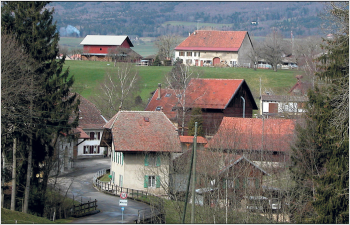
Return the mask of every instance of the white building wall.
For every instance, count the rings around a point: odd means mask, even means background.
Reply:
[[[90,137],[90,132],[95,132],[93,133],[97,134],[97,132],[100,132],[100,137],[98,140],[96,135],[96,139],[92,140],[90,140],[78,139],[78,143],[80,143],[78,146],[77,155],[79,158],[84,157],[98,156],[102,156],[103,155],[105,150],[107,150],[107,148],[105,147],[100,147],[100,151],[98,154],[96,149],[96,153],[90,153],[90,151],[89,149],[87,153],[84,153],[84,146],[99,146],[100,144],[101,138],[103,133],[103,129],[84,129],[84,133],[85,131]]]

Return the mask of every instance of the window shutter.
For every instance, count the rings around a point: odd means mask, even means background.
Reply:
[[[259,189],[260,187],[260,183],[258,178],[255,178],[255,183],[256,189]]]
[[[90,140],[94,140],[94,132],[90,132]]]
[[[121,153],[121,163],[123,166],[123,159],[124,161],[123,153]]]
[[[98,146],[98,150],[97,151],[99,155],[100,153],[100,146]]]
[[[148,154],[145,155],[144,165],[147,166],[149,165],[148,158]]]
[[[146,174],[144,177],[144,188],[148,188],[148,177]]]
[[[235,189],[239,189],[240,184],[239,183],[239,178],[236,178],[235,181]]]
[[[118,151],[117,156],[117,162],[119,165],[120,161],[120,153]]]
[[[160,156],[157,156],[156,166],[158,166],[158,168],[161,164],[161,160]]]
[[[100,132],[97,132],[97,139],[100,140]]]
[[[156,176],[156,188],[160,188],[160,176]]]

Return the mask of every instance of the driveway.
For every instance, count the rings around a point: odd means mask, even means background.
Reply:
[[[134,223],[138,216],[138,210],[143,209],[148,209],[150,205],[136,201],[128,199],[128,206],[123,207],[125,208],[123,215],[123,222],[122,219],[122,213],[121,208],[119,205],[119,197],[106,194],[100,192],[94,188],[92,181],[93,176],[98,170],[110,168],[110,158],[99,158],[95,159],[80,159],[76,161],[73,171],[59,176],[57,183],[58,183],[62,192],[67,192],[68,197],[73,198],[74,194],[74,200],[86,202],[89,201],[93,201],[97,198],[97,203],[100,213],[76,219],[72,223],[114,223]]]

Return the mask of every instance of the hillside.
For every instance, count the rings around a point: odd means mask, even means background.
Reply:
[[[323,11],[324,3],[318,2],[51,2],[48,8],[55,8],[54,21],[55,19],[61,36],[73,36],[84,37],[89,34],[99,34],[104,35],[109,34],[120,35],[125,34],[131,36],[131,38],[140,37],[155,37],[166,34],[177,34],[184,36],[196,29],[247,30],[254,36],[265,36],[274,28],[281,31],[285,37],[289,37],[292,30],[295,37],[299,36],[322,35],[320,28],[322,23],[318,16]]]

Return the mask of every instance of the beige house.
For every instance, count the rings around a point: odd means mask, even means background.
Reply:
[[[249,35],[247,31],[224,31],[202,30],[198,30],[193,33],[175,48],[175,59],[180,59],[185,64],[193,66],[231,66],[229,67],[239,66],[250,67],[251,63],[250,54],[253,50],[253,46]]]
[[[182,152],[180,141],[176,128],[163,112],[155,111],[120,111],[104,126],[105,130],[102,137],[102,145],[112,149],[111,162],[111,167],[112,183],[122,187],[145,191],[158,195],[162,195],[167,194],[169,181],[169,169],[171,160],[174,154]]]

